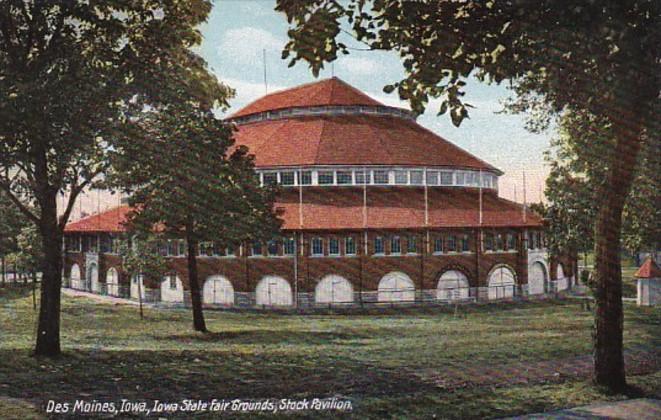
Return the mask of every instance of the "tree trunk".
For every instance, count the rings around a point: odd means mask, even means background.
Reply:
[[[37,338],[35,350],[35,355],[56,356],[60,354],[60,312],[62,275],[62,258],[61,241],[62,235],[58,227],[56,193],[46,195],[40,203],[41,211],[41,219],[39,225],[39,229],[44,250],[44,256],[42,264],[41,294]]]
[[[614,153],[609,158],[610,162],[606,182],[600,196],[602,200],[597,217],[595,231],[595,321],[593,334],[594,348],[594,382],[598,385],[606,387],[611,392],[622,392],[626,387],[625,370],[623,352],[623,325],[622,280],[620,256],[620,240],[624,202],[629,193],[634,175],[640,144],[640,131],[637,127],[635,117],[625,123],[623,115],[619,121],[612,121],[616,142]]]
[[[196,331],[205,332],[207,331],[202,307],[202,302],[200,289],[198,281],[197,262],[196,258],[197,254],[198,244],[196,240],[191,239],[191,235],[187,235],[187,260],[189,284],[191,295],[194,328]]]

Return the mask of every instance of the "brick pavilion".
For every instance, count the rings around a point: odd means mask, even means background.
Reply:
[[[281,185],[275,207],[282,212],[282,236],[271,241],[246,243],[234,250],[219,242],[201,243],[198,261],[204,305],[261,307],[284,306],[369,305],[379,303],[446,302],[510,298],[525,295],[542,295],[571,287],[576,265],[570,260],[550,260],[543,245],[543,220],[520,204],[498,197],[499,170],[416,123],[415,116],[407,110],[383,105],[335,77],[266,95],[227,118],[237,126],[236,143],[246,145],[254,156],[261,183]],[[73,288],[155,302],[184,303],[190,300],[183,241],[173,240],[162,242],[161,253],[167,257],[173,273],[160,281],[126,277],[117,254],[119,240],[127,239],[123,223],[130,208],[122,206],[70,223],[65,229],[65,285]]]

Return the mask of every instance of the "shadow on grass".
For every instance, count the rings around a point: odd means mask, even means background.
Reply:
[[[31,284],[23,285],[5,284],[4,286],[0,285],[0,304],[5,301],[20,299],[26,298],[32,294],[32,288]]]
[[[312,343],[327,344],[334,344],[372,338],[370,334],[360,333],[353,330],[344,332],[340,331],[293,331],[289,330],[281,331],[277,331],[265,329],[256,329],[254,330],[228,331],[197,333],[180,334],[165,336],[153,336],[155,340],[182,342],[186,343],[193,342],[229,342],[232,344],[276,344],[280,343],[295,344],[308,344]]]
[[[393,395],[402,397],[413,391],[433,392],[434,388],[396,370],[376,368],[356,361],[318,358],[311,354],[305,357],[279,354],[234,354],[230,352],[178,350],[166,351],[147,351],[65,350],[62,356],[54,359],[31,357],[26,351],[0,351],[0,388],[6,396],[26,399],[42,406],[49,399],[69,401],[79,398],[115,401],[121,399],[179,401],[184,398],[207,399],[219,398],[234,399],[328,397],[336,395],[369,396]]]

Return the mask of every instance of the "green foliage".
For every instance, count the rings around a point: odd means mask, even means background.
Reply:
[[[177,1],[172,0],[131,2],[112,0],[103,2],[68,1],[64,2],[6,1],[0,7],[0,71],[0,172],[0,186],[15,197],[39,202],[39,206],[52,206],[49,198],[59,191],[71,193],[59,229],[64,227],[76,197],[83,188],[98,185],[101,175],[110,169],[106,151],[113,145],[115,138],[130,129],[127,118],[134,110],[149,104],[168,103],[174,99],[169,91],[160,89],[162,84],[183,78],[191,80],[185,88],[188,94],[210,103],[224,105],[229,89],[220,84],[206,71],[205,63],[189,49],[202,40],[196,26],[205,21],[211,6],[210,1],[200,0]],[[36,221],[40,216],[23,207],[23,211]]]
[[[278,0],[277,10],[284,12],[291,26],[283,57],[291,59],[291,64],[305,60],[316,76],[327,61],[333,61],[339,53],[349,53],[351,48],[338,41],[338,33],[348,34],[368,49],[394,51],[400,56],[406,77],[384,88],[387,93],[396,89],[401,99],[409,101],[413,110],[421,114],[431,98],[443,98],[440,113],[450,112],[451,119],[457,126],[468,114],[467,105],[462,101],[464,80],[471,75],[488,82],[514,81],[521,93],[537,93],[552,110],[560,110],[568,106],[578,109],[587,109],[597,115],[608,112],[610,104],[623,95],[632,95],[639,99],[637,112],[646,113],[650,102],[656,98],[659,82],[654,76],[658,57],[658,28],[661,5],[658,1],[646,0],[623,2],[617,0],[584,2],[579,5],[574,2],[552,0],[536,1],[451,1],[351,0],[344,2],[333,0]]]
[[[15,251],[8,256],[8,261],[15,265],[14,266],[19,267],[28,272],[35,273],[41,270],[41,266],[43,261],[43,248],[40,235],[35,226],[31,224],[26,224],[17,237],[17,246]]]
[[[587,252],[593,249],[595,222],[601,203],[600,191],[604,187],[607,171],[615,146],[615,142],[609,123],[586,112],[565,112],[559,119],[559,135],[552,140],[552,151],[546,153],[546,159],[551,167],[545,191],[548,203],[544,211],[549,223],[547,239],[552,253],[561,253],[567,250]],[[657,137],[645,136],[642,150],[640,154],[631,191],[624,201],[622,244],[631,253],[656,248],[661,232],[661,209],[659,205],[661,190],[661,158]]]
[[[25,218],[12,202],[8,199],[6,195],[0,192],[0,256],[4,256],[17,250],[18,246],[17,239],[21,231],[27,222]]]
[[[168,267],[166,259],[159,253],[159,237],[153,234],[135,235],[131,241],[125,240],[121,240],[119,248],[119,253],[122,259],[122,266],[129,278],[139,275],[159,282],[168,273]]]
[[[130,202],[136,209],[129,216],[134,229],[146,231],[154,227],[169,237],[183,237],[197,241],[221,240],[228,246],[236,247],[243,241],[253,238],[269,238],[276,235],[280,225],[273,211],[274,190],[261,188],[255,173],[253,158],[245,147],[233,147],[232,128],[214,117],[210,111],[201,110],[184,102],[184,105],[143,113],[138,124],[143,140],[136,142],[132,136],[119,144],[116,166],[119,170],[113,181],[131,193]]]

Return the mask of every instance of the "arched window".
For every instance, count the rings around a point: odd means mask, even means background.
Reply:
[[[489,299],[496,299],[512,297],[515,293],[516,284],[514,272],[507,266],[497,266],[491,272],[488,279],[488,295]]]
[[[277,306],[291,306],[293,302],[291,286],[288,281],[281,277],[277,276],[266,276],[261,279],[256,288],[256,305]]]
[[[217,304],[229,306],[234,305],[234,290],[232,284],[226,277],[218,275],[208,277],[204,284],[203,291],[203,302],[207,304]]]
[[[437,299],[442,300],[448,300],[467,299],[469,296],[469,283],[466,275],[459,271],[455,270],[450,270],[443,273],[440,277],[437,286]]]
[[[380,281],[378,285],[378,291],[377,298],[379,302],[400,302],[407,301],[411,302],[415,301],[415,287],[412,281],[406,274],[399,272],[393,272],[384,276]]]
[[[353,288],[350,282],[343,277],[336,275],[327,275],[318,283],[315,289],[315,303],[348,303],[353,302]]]

